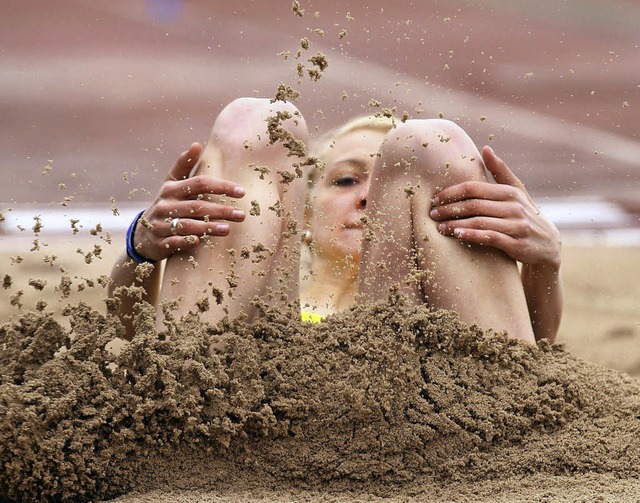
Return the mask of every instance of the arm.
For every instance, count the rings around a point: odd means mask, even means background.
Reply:
[[[118,257],[111,271],[111,282],[109,286],[109,298],[118,298],[117,313],[125,329],[125,338],[130,341],[135,334],[133,323],[134,306],[141,301],[149,302],[152,306],[156,306],[162,278],[161,263],[149,264],[150,274],[138,278],[136,274],[137,263],[131,260],[126,252],[122,252]]]
[[[137,254],[151,261],[140,266],[124,251],[118,258],[111,272],[111,282],[109,286],[109,297],[118,297],[117,313],[125,328],[125,337],[130,340],[134,336],[133,317],[135,305],[142,300],[156,306],[161,288],[162,276],[162,262],[178,250],[188,250],[196,248],[209,236],[226,236],[229,232],[229,224],[220,221],[244,221],[244,214],[236,212],[233,207],[210,201],[210,194],[225,195],[236,198],[242,197],[245,192],[238,184],[208,176],[189,176],[201,157],[202,147],[199,143],[193,143],[189,149],[181,154],[165,180],[156,199],[142,214],[133,232],[133,244]],[[172,233],[170,222],[176,215],[189,215],[189,219],[180,219],[180,234]]]
[[[491,147],[483,147],[482,156],[487,168],[497,183],[477,182],[467,182],[449,187],[441,191],[434,200],[434,210],[431,214],[432,218],[439,222],[439,230],[444,234],[454,236],[468,243],[498,248],[515,260],[522,263],[521,277],[530,317],[536,340],[546,338],[555,342],[563,308],[563,287],[559,272],[561,259],[561,241],[559,231],[539,210],[521,182],[511,171],[503,160],[496,156]]]
[[[544,338],[555,341],[561,320],[564,295],[562,281],[559,271],[560,267],[559,262],[557,266],[552,264],[546,265],[537,265],[523,264],[521,274],[524,289],[530,316],[536,340],[540,340]]]

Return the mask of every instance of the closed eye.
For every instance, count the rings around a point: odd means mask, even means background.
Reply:
[[[344,176],[346,177],[341,177],[334,180],[333,183],[334,186],[343,187],[347,187],[352,186],[358,183],[358,179],[354,177],[348,176]]]

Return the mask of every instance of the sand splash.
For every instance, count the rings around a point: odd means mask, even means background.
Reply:
[[[418,486],[484,481],[537,474],[582,476],[594,473],[629,479],[640,475],[640,383],[624,375],[574,358],[557,345],[529,346],[501,335],[466,326],[451,312],[408,307],[401,298],[391,296],[387,303],[353,309],[317,325],[300,323],[294,311],[264,309],[264,316],[252,326],[235,319],[211,328],[192,314],[159,335],[154,328],[154,310],[149,306],[140,306],[135,340],[114,351],[122,329],[115,317],[99,313],[82,304],[67,309],[71,330],[66,330],[45,313],[28,313],[0,328],[0,493],[9,500],[90,500],[110,498],[133,490],[142,491],[171,487],[210,488],[225,480],[251,480],[254,486],[284,482],[311,489],[358,489],[377,494],[402,492]],[[223,337],[227,346],[222,350],[212,349]]]

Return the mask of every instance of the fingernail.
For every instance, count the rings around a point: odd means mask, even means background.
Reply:
[[[444,233],[446,229],[446,225],[444,224],[439,224],[437,227],[438,231],[443,234],[445,234]]]
[[[230,228],[228,224],[218,224],[216,228],[217,233],[221,234],[225,234],[229,232]]]
[[[237,210],[237,209],[232,211],[232,218],[235,220],[243,220],[245,217],[245,213],[241,210]]]
[[[439,211],[436,209],[432,209],[430,212],[430,217],[433,218],[437,218],[439,215]]]
[[[435,206],[440,204],[439,196],[437,195],[435,195],[432,199],[432,205],[434,205]]]
[[[246,192],[244,188],[239,186],[236,186],[233,191],[234,195],[239,197],[244,196]]]

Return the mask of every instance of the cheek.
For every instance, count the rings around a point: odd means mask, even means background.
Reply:
[[[338,195],[331,195],[327,194],[322,197],[317,198],[312,207],[314,215],[316,215],[317,219],[324,221],[333,220],[340,214],[339,208],[343,207],[342,198]]]
[[[318,194],[310,201],[311,207],[311,215],[310,222],[313,227],[321,226],[327,229],[332,229],[347,220],[353,220],[352,212],[357,209],[357,199],[362,195],[355,190],[343,191],[345,190],[328,193]]]
[[[319,201],[316,201],[312,208],[312,212],[309,221],[311,227],[314,233],[325,232],[332,226],[333,220],[331,212],[331,204],[323,204]]]

